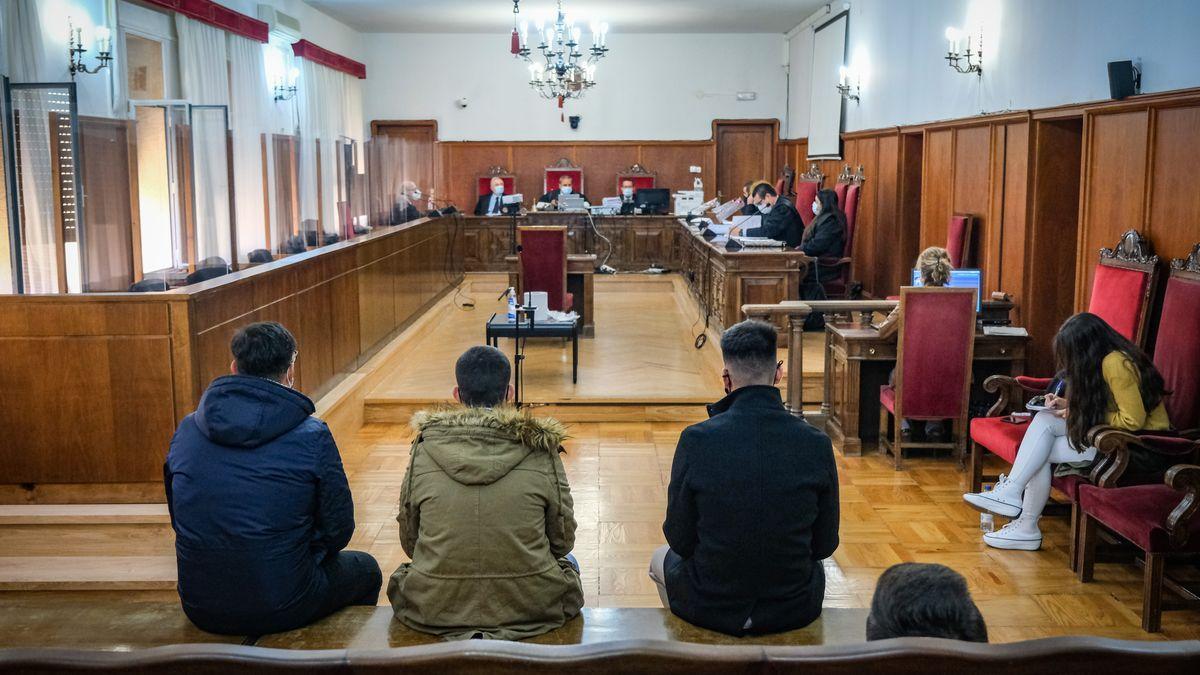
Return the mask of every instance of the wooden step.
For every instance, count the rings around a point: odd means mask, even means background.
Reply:
[[[44,590],[64,591],[113,590],[154,590],[175,589],[177,579],[176,560],[174,555],[164,556],[0,556],[0,591],[21,591]]]
[[[50,504],[46,505],[24,504],[22,505],[0,505],[0,525],[65,525],[88,524],[158,524],[171,522],[166,504]]]

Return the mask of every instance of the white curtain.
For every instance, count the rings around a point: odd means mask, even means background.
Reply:
[[[23,217],[21,228],[24,245],[21,253],[25,293],[53,293],[67,290],[59,288],[56,227],[50,165],[50,133],[48,112],[52,107],[48,93],[41,90],[14,91],[13,104],[17,124],[18,194],[9,197],[20,200]],[[42,37],[43,33],[36,0],[4,0],[2,41],[7,75],[14,83],[47,81],[49,74]],[[0,282],[0,291],[11,291],[11,271]],[[3,255],[9,260],[9,244],[4,246]]]
[[[228,163],[224,115],[217,110],[193,110],[192,129],[196,237],[197,241],[197,263],[211,257],[219,257],[231,263],[232,242],[231,238]],[[224,31],[177,14],[176,25],[178,40],[180,80],[183,97],[194,105],[229,105],[229,81],[227,38]]]
[[[231,33],[228,39],[230,63],[230,121],[233,137],[238,258],[245,263],[251,250],[267,247],[264,223],[266,216],[264,209],[262,134],[269,130],[274,110],[265,70],[263,44]]]
[[[300,198],[301,220],[305,222],[305,230],[317,229],[318,224],[326,232],[339,232],[337,170],[338,154],[336,150],[341,136],[361,139],[361,88],[355,78],[307,59],[298,59],[300,66],[300,78],[297,98],[300,123]],[[315,140],[319,140],[319,154],[316,145]]]

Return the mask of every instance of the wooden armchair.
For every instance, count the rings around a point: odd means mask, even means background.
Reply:
[[[848,165],[838,179],[837,186],[845,187],[838,199],[839,206],[844,211],[846,218],[845,243],[842,256],[838,258],[828,257],[817,260],[819,277],[827,297],[833,299],[849,299],[852,286],[850,279],[857,212],[861,187],[865,180],[862,165],[852,174]]]
[[[1136,343],[1141,344],[1145,337],[1145,329],[1151,310],[1151,300],[1157,280],[1159,258],[1153,254],[1150,242],[1133,229],[1123,235],[1116,249],[1103,249],[1100,253],[1088,311],[1096,314]],[[1052,377],[1007,376],[997,375],[988,378],[983,384],[984,390],[999,397],[986,416],[971,421],[970,443],[971,447],[967,492],[979,492],[984,480],[994,480],[999,476],[983,474],[984,451],[988,451],[1012,463],[1028,425],[1003,422],[1000,418],[1015,412],[1023,412],[1026,399],[1036,394],[1043,394],[1051,383]],[[1072,487],[1057,479],[1054,485],[1074,500],[1076,495]]]
[[[902,287],[901,292],[895,384],[880,387],[881,411],[879,444],[881,453],[892,452],[896,469],[900,471],[904,447],[951,448],[961,461],[965,445],[976,319],[976,288]],[[907,442],[899,431],[900,420],[953,420],[952,442],[947,443]]]

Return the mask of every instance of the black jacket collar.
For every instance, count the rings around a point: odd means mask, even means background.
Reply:
[[[780,410],[783,406],[782,397],[778,388],[772,385],[753,385],[739,388],[726,395],[723,399],[706,407],[710,417],[723,413],[733,408],[775,408]]]

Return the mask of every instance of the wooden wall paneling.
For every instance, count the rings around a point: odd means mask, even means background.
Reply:
[[[778,140],[778,120],[713,120],[713,136],[717,161],[716,170],[717,187],[721,194],[739,194],[744,181],[761,178],[774,182],[775,178],[776,144]]]
[[[921,180],[921,206],[920,247],[945,246],[947,234],[947,220],[953,212],[954,150],[955,134],[953,128],[925,131]]]
[[[602,198],[618,195],[615,175],[638,161],[640,145],[631,143],[629,144],[580,144],[575,147],[576,163],[584,168],[587,193],[593,204],[599,204]],[[648,167],[652,171],[656,171],[656,167]]]
[[[496,143],[439,143],[442,155],[443,179],[442,191],[462,210],[472,213],[477,197],[476,180],[494,166],[500,166],[515,173],[515,168],[511,162],[512,156],[511,145]],[[535,194],[524,193],[527,206],[531,206],[541,192]],[[515,186],[518,193],[527,184],[518,173]]]
[[[987,265],[990,257],[991,231],[994,225],[991,212],[992,178],[996,168],[991,161],[993,140],[990,126],[974,126],[955,129],[952,169],[952,191],[951,212],[943,215],[941,225],[943,234],[951,213],[967,213],[977,215],[977,220],[971,249],[973,253],[971,266],[983,268],[985,281],[989,279]],[[991,290],[985,282],[985,292]],[[941,240],[944,246],[945,238],[944,233]]]
[[[1032,146],[1029,121],[1004,124],[1003,145],[998,147],[998,154],[1004,158],[1001,184],[992,188],[1000,194],[999,204],[1000,208],[999,227],[1000,239],[988,249],[996,253],[993,261],[989,261],[989,272],[997,278],[991,290],[1002,290],[1012,295],[1016,303],[1012,318],[1015,323],[1023,324],[1023,310],[1029,298],[1026,292],[1028,259],[1027,252],[1029,214],[1031,203],[1029,186]]]
[[[520,143],[512,145],[513,159],[513,170],[516,175],[517,191],[526,195],[526,205],[531,208],[540,196],[545,193],[544,187],[545,169],[563,157],[578,165],[575,156],[574,145],[566,143]],[[576,189],[593,198],[587,191],[592,186],[593,174],[586,165],[583,169],[583,187],[575,186]]]
[[[693,176],[688,169],[693,165],[700,166],[706,199],[716,198],[719,188],[716,177],[716,169],[711,160],[712,143],[705,141],[683,141],[679,142],[645,143],[640,146],[640,163],[649,170],[657,173],[656,184],[672,190],[693,189]],[[724,201],[735,197],[731,195],[722,195]],[[736,194],[740,195],[740,185]]]
[[[1200,165],[1196,158],[1200,148],[1200,102],[1189,105],[1154,109],[1152,148],[1149,164],[1150,169],[1147,229],[1158,255],[1165,260],[1186,257],[1200,238]]]
[[[1147,109],[1113,111],[1103,109],[1085,114],[1084,150],[1084,175],[1076,284],[1075,308],[1080,311],[1088,306],[1098,251],[1103,247],[1111,247],[1126,229],[1144,229],[1145,198],[1147,191],[1147,167],[1150,113]]]
[[[900,197],[899,172],[901,137],[897,134],[889,134],[878,139],[875,169],[867,178],[864,188],[872,192],[874,203],[873,216],[869,221],[860,217],[857,226],[861,234],[870,229],[869,245],[865,240],[863,246],[870,245],[871,261],[870,266],[860,267],[859,277],[863,282],[865,291],[875,297],[886,297],[895,293],[894,287],[898,288],[904,264],[904,251],[898,246],[901,241]]]
[[[908,281],[908,272],[922,247],[922,226],[924,207],[923,183],[924,175],[925,135],[921,133],[902,133],[900,145],[901,156],[898,166],[898,189],[899,201],[897,217],[901,257],[896,274],[891,279],[892,286],[888,294],[897,293],[900,286]]]

